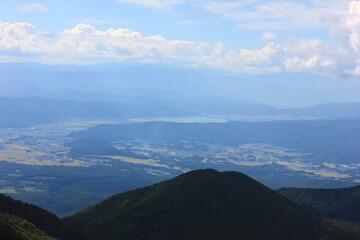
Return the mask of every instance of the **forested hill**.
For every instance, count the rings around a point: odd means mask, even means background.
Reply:
[[[37,228],[48,235],[57,239],[62,240],[81,240],[85,239],[80,233],[70,227],[66,224],[60,219],[54,215],[34,205],[21,202],[22,201],[15,200],[7,196],[0,194],[0,213],[2,213],[2,222],[13,223],[20,223],[22,222],[16,219],[23,219],[35,226],[34,229]],[[38,239],[36,238],[28,238],[31,239]]]
[[[356,222],[360,223],[360,186],[354,186],[356,187],[333,189],[316,189],[294,188],[286,188],[278,190],[278,192],[293,201],[303,205],[308,205],[316,209],[320,213],[326,217],[331,218],[340,219],[348,221]]]
[[[147,187],[116,195],[96,205],[90,207],[65,219],[69,224],[83,232],[90,239],[96,240],[105,239],[132,239],[136,240],[149,239],[205,239],[209,240],[216,239],[240,239],[253,240],[257,239],[268,240],[279,240],[346,239],[353,239],[349,236],[344,234],[322,221],[320,217],[302,208],[247,176],[236,172],[218,172],[214,170],[196,170],[179,176],[171,180]]]
[[[12,215],[7,214],[0,212],[0,239],[5,240],[56,240],[56,239],[47,235],[33,224],[25,220]]]
[[[208,169],[204,170],[195,170],[166,181],[147,187],[115,195],[95,205],[89,207],[71,216],[61,220],[52,214],[34,205],[24,203],[0,194],[0,240],[80,240],[84,239],[95,240],[149,240],[154,239],[165,240],[169,239],[194,240],[202,239],[211,240],[215,239],[278,240],[358,240],[360,235],[359,225],[336,220],[332,221],[325,220],[311,208],[300,206],[274,191],[245,175],[237,172],[219,172],[215,170]],[[344,195],[336,201],[337,206],[343,203],[356,207],[358,187],[340,190],[336,190],[337,195]],[[329,202],[334,200],[329,193]]]

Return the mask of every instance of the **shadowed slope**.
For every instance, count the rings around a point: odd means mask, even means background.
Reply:
[[[48,212],[41,208],[34,205],[15,200],[0,193],[0,212],[23,219],[33,224],[42,231],[51,236],[57,238],[61,240],[81,240],[85,239],[81,234],[67,225],[63,221],[53,214]]]
[[[278,190],[278,194],[279,193],[285,196],[291,200],[300,204],[308,205],[314,208],[321,214],[329,218],[333,218],[360,223],[360,186],[355,186],[355,187],[335,189],[316,189],[294,188],[286,188]]]
[[[236,172],[225,172],[221,173],[214,170],[197,170],[178,176],[172,180],[163,182],[152,186],[116,195],[98,204],[88,208],[66,219],[68,223],[77,228],[91,239],[203,239],[244,239],[248,240],[257,239],[291,240],[332,239],[342,239],[340,235],[336,236],[329,232],[329,227],[323,223],[321,219],[307,211],[247,176]]]
[[[49,236],[48,236],[34,225],[23,219],[3,213],[0,212],[0,239],[5,240],[54,240],[56,239]]]

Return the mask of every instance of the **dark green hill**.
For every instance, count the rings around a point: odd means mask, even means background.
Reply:
[[[336,189],[315,189],[293,188],[286,188],[278,190],[278,194],[279,193],[285,196],[291,200],[300,204],[308,205],[316,209],[320,213],[326,217],[340,219],[348,221],[356,222],[360,223],[360,186],[355,186],[355,187]]]
[[[245,175],[235,172],[218,172],[214,170],[197,170],[179,176],[173,179],[152,186],[131,191],[113,196],[102,202],[65,219],[69,224],[83,232],[91,240],[109,239],[113,240],[120,239],[126,240],[131,239],[137,240],[146,239],[204,239],[208,240],[217,239],[275,240],[349,239],[332,229],[317,216],[294,203]]]
[[[23,219],[13,216],[0,212],[0,239],[3,240],[57,240],[49,236],[40,230],[33,224]]]
[[[34,205],[21,202],[22,201],[15,200],[0,193],[0,212],[20,218],[25,220],[33,224],[42,231],[51,236],[61,240],[80,240],[85,239],[80,233],[70,227],[66,224],[60,219],[54,215]]]

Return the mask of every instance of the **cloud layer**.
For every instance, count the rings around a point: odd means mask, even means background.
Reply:
[[[172,40],[172,41],[166,39],[160,35],[145,37],[141,33],[132,31],[128,29],[109,29],[105,31],[101,31],[88,24],[80,24],[73,28],[57,34],[54,38],[49,38],[40,34],[33,25],[26,23],[19,23],[13,24],[0,22],[0,61],[32,61],[44,63],[61,64],[88,64],[109,61],[120,61],[133,60],[147,62],[185,62],[197,66],[207,66],[237,72],[268,72],[267,68],[272,71],[275,71],[270,68],[272,56],[276,54],[277,48],[276,44],[270,43],[262,49],[256,51],[244,50],[237,51],[225,48],[221,43],[215,44],[211,44],[187,41]]]
[[[168,9],[173,6],[177,5],[181,5],[185,3],[183,0],[117,0],[118,2],[123,3],[128,3],[138,5],[143,7],[147,7],[159,9]],[[191,3],[191,0],[190,1]]]
[[[19,11],[26,12],[36,11],[39,12],[48,12],[48,10],[43,4],[35,3],[29,3],[31,4],[21,5],[17,7]]]
[[[289,30],[321,27],[323,24],[321,20],[323,15],[329,13],[334,12],[345,11],[350,0],[304,0],[300,1],[296,0],[240,0],[242,1],[234,0],[116,0],[120,3],[126,3],[159,10],[167,10],[171,9],[175,11],[178,10],[175,6],[184,5],[189,6],[193,9],[196,9],[220,16],[234,21],[239,29],[270,30]]]
[[[227,48],[221,43],[213,44],[197,42],[174,40],[168,40],[161,35],[149,36],[144,36],[140,33],[127,29],[109,29],[102,32],[87,24],[80,24],[71,29],[65,30],[50,37],[36,30],[35,26],[27,23],[13,23],[0,22],[0,62],[21,62],[25,61],[52,64],[88,64],[104,62],[138,61],[143,62],[180,62],[187,66],[196,67],[210,67],[235,72],[241,72],[257,74],[284,71],[303,71],[341,77],[360,77],[360,1],[351,1],[347,10],[329,13],[322,17],[322,22],[328,26],[332,36],[338,39],[338,44],[329,45],[318,39],[305,39],[279,40],[277,36],[271,32],[265,32],[262,38],[265,43],[263,48],[256,50],[241,49],[237,50]],[[164,2],[180,5],[180,1],[146,1],[139,0],[138,3],[160,4]],[[317,4],[324,3],[319,0]]]
[[[234,20],[237,24],[238,28],[245,29],[251,29],[262,30],[266,29],[277,30],[289,30],[319,27],[322,25],[321,19],[324,14],[339,11],[346,10],[346,7],[349,1],[343,0],[324,0],[286,1],[276,0],[258,1],[247,0],[243,1],[209,1],[204,4],[204,8],[208,11],[226,18]]]

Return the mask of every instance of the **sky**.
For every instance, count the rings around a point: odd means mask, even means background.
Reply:
[[[328,0],[299,0],[295,1],[269,0],[244,0],[240,1],[200,0],[80,0],[73,1],[67,0],[58,1],[50,0],[29,1],[24,0],[0,0],[0,63],[31,62],[46,64],[71,64],[80,65],[104,63],[158,63],[175,64],[187,68],[214,68],[234,73],[259,74],[267,74],[283,72],[304,72],[345,79],[360,80],[360,1]]]

